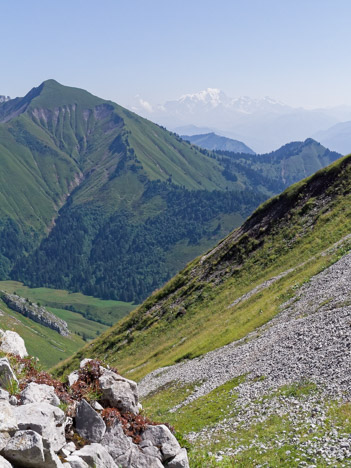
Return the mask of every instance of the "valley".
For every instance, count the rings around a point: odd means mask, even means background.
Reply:
[[[135,306],[131,304],[114,301],[106,301],[76,293],[70,293],[66,291],[43,288],[31,289],[21,283],[13,281],[0,281],[0,291],[17,294],[32,303],[42,305],[50,312],[67,323],[70,334],[66,336],[62,336],[55,331],[41,325],[9,308],[0,297],[0,328],[14,330],[22,336],[31,355],[38,357],[45,368],[51,367],[60,361],[70,356],[84,345],[86,341],[92,340],[121,318],[128,314]]]
[[[69,372],[86,355],[104,358],[121,369],[128,377],[138,381],[146,413],[155,418],[159,417],[173,425],[189,445],[190,465],[194,467],[258,466],[266,463],[270,466],[347,466],[351,452],[349,433],[349,369],[350,322],[348,275],[350,259],[350,156],[341,159],[262,205],[243,225],[228,236],[215,247],[196,259],[131,314],[56,369],[58,375]]]
[[[168,280],[191,260],[212,246],[236,227],[265,200],[295,182],[337,159],[340,155],[325,148],[313,140],[292,143],[269,155],[239,155],[229,152],[208,151],[183,141],[180,137],[109,101],[105,101],[83,90],[64,86],[52,79],[31,90],[25,97],[0,102],[0,208],[0,279],[21,281],[32,288],[43,287],[68,290],[106,299],[139,303]]]
[[[274,152],[259,155],[201,148],[113,103],[49,80],[22,97],[0,103],[1,186],[0,289],[38,311],[43,307],[65,322],[69,332],[62,334],[17,312],[5,296],[0,300],[0,328],[17,331],[24,339],[30,354],[39,357],[44,368],[50,367],[61,380],[85,358],[93,358],[115,367],[129,379],[137,380],[146,415],[173,425],[182,444],[189,448],[190,467],[245,466],[302,466],[306,463],[341,466],[351,453],[351,446],[342,426],[348,427],[348,361],[344,350],[349,344],[347,274],[349,266],[350,237],[351,157],[332,152],[313,139],[288,143]]]

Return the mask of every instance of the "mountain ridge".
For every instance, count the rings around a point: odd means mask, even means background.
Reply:
[[[24,281],[29,286],[40,286],[77,291],[103,298],[138,302],[160,286],[194,257],[208,248],[238,225],[263,201],[290,183],[339,157],[310,142],[311,155],[287,157],[294,169],[290,180],[285,174],[283,181],[280,167],[271,168],[271,163],[260,165],[247,159],[207,151],[185,142],[178,136],[109,101],[105,101],[83,90],[64,86],[52,79],[31,90],[24,98],[16,98],[0,105],[0,114],[3,121],[0,125],[2,169],[0,176],[0,278]]]
[[[218,151],[216,150],[229,151],[237,153],[255,154],[254,151],[242,142],[237,140],[230,139],[216,134],[212,131],[211,133],[194,135],[180,135],[183,139],[191,143],[206,149],[211,150]]]
[[[317,268],[322,259],[325,248],[340,240],[344,234],[348,234],[348,224],[326,234],[312,247],[311,243],[314,236],[330,224],[335,216],[332,211],[328,212],[329,205],[334,206],[339,220],[346,203],[344,198],[349,192],[343,194],[351,173],[351,156],[347,156],[314,175],[294,185],[281,194],[269,200],[259,207],[243,225],[231,233],[215,247],[196,259],[177,275],[162,289],[151,296],[127,318],[115,326],[103,336],[80,353],[80,357],[86,352],[102,352],[112,360],[118,359],[126,371],[132,370],[134,377],[142,375],[156,367],[180,359],[182,348],[194,348],[192,352],[187,354],[188,358],[196,356],[196,349],[215,349],[223,338],[219,339],[221,325],[217,327],[218,331],[212,330],[212,336],[205,346],[195,342],[195,333],[188,345],[183,343],[179,336],[184,332],[182,322],[186,323],[194,317],[195,309],[200,316],[197,302],[204,310],[204,305],[217,301],[216,290],[223,294],[223,288],[226,282],[239,283],[241,287],[233,291],[230,300],[224,294],[222,302],[229,306],[241,290],[248,292],[257,283],[256,277],[278,274],[295,266],[300,275],[303,260],[314,255]],[[148,330],[162,330],[168,334],[171,330],[175,335],[169,344],[164,338],[155,350],[155,343],[149,356],[146,349]],[[143,330],[143,355],[136,359],[131,367],[127,364],[130,360],[125,353],[129,346],[136,350],[139,345],[139,330]],[[168,353],[165,360],[159,361],[157,357],[164,346],[168,349],[173,346],[172,353]],[[335,186],[335,197],[331,197],[327,189]],[[252,317],[252,321],[259,320],[267,321],[264,317]],[[291,223],[296,223],[292,233],[288,234]],[[175,331],[171,324],[176,322],[179,330]],[[235,335],[235,331],[228,329],[226,333]],[[265,265],[264,275],[260,270],[260,266]],[[279,245],[274,243],[275,237],[279,238]],[[294,254],[294,250],[300,251],[299,255]],[[220,315],[228,314],[224,310]],[[335,200],[339,200],[339,207]]]
[[[176,428],[192,447],[190,459],[194,466],[254,466],[265,463],[271,466],[342,465],[350,461],[351,445],[348,438],[350,410],[349,401],[349,353],[351,334],[349,325],[350,293],[347,286],[351,246],[351,154],[292,186],[279,195],[265,202],[243,224],[206,253],[196,259],[128,316],[54,370],[58,375],[67,374],[84,356],[103,357],[112,365],[117,363],[128,377],[138,380],[146,414],[161,416]]]

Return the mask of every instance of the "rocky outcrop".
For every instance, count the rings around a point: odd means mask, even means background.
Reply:
[[[24,340],[15,332],[8,330],[4,332],[4,331],[0,329],[0,350],[5,353],[17,354],[21,357],[24,357],[28,355],[25,345]]]
[[[18,312],[36,322],[44,326],[52,329],[56,331],[63,336],[68,336],[69,334],[67,323],[50,312],[44,307],[29,302],[25,299],[15,294],[11,294],[4,292],[0,291],[1,298],[7,305],[11,309]]]
[[[54,379],[48,374],[37,369],[35,360],[21,358],[18,352],[0,360],[0,467],[44,468],[93,468],[160,468],[164,467],[189,468],[186,450],[182,449],[169,428],[164,425],[155,425],[139,413],[138,393],[136,383],[120,376],[116,370],[102,366],[101,362],[88,359],[81,362],[80,369],[74,372],[75,377],[64,384]],[[16,381],[16,386],[8,385],[11,381]]]
[[[27,405],[31,403],[47,403],[54,406],[60,406],[60,401],[55,392],[53,387],[45,384],[36,384],[35,382],[31,382],[20,394],[20,400],[23,405]]]

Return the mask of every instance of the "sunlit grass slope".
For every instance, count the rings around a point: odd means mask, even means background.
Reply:
[[[348,244],[321,255],[325,250],[351,232],[351,157],[347,156],[309,178],[291,187],[283,193],[263,204],[242,226],[231,234],[205,255],[196,259],[161,289],[148,298],[143,304],[124,319],[61,366],[56,372],[62,373],[74,368],[82,357],[93,356],[106,360],[134,379],[139,379],[154,369],[197,356],[243,337],[272,318],[279,311],[279,307],[292,293],[297,284],[301,284],[333,262],[348,248]],[[293,270],[268,287],[255,294],[247,300],[231,306],[234,301],[260,284],[289,269]]]

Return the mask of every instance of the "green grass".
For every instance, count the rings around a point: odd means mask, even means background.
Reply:
[[[317,454],[310,456],[300,445],[300,449],[291,439],[295,438],[300,443],[328,437],[330,430],[335,429],[344,434],[348,434],[351,430],[351,404],[338,401],[321,401],[318,403],[324,405],[327,416],[324,426],[317,425],[313,428],[308,424],[303,422],[295,423],[290,420],[287,414],[283,415],[274,414],[268,417],[262,422],[257,423],[246,420],[239,424],[234,431],[218,429],[207,439],[199,441],[189,447],[189,459],[191,468],[203,467],[248,467],[266,464],[270,467],[298,467],[301,461],[305,461],[310,464],[315,464],[319,467],[329,466],[322,457]],[[317,388],[312,382],[303,382],[281,387],[263,398],[287,399],[292,397],[302,405],[307,396],[316,394]],[[234,450],[239,447],[243,447],[240,452],[232,456],[224,456],[220,462],[213,456],[229,448]],[[192,430],[191,409],[190,409],[188,422],[185,413],[183,417],[182,437]],[[216,392],[207,396],[207,404],[216,407]],[[204,417],[196,428],[211,427]],[[225,401],[235,407],[235,400],[223,400],[221,409],[226,408]],[[333,459],[332,466],[344,466],[344,462]],[[164,420],[168,420],[167,413],[163,413]],[[260,449],[261,445],[268,447],[264,450]],[[200,414],[202,405],[198,405]],[[163,400],[162,392],[158,395]],[[217,417],[222,413],[217,410]],[[207,415],[205,410],[202,415]],[[231,411],[230,415],[236,414]],[[152,402],[157,405],[157,401]]]
[[[297,424],[290,421],[288,415],[282,415],[274,414],[268,417],[262,422],[251,422],[245,419],[233,430],[216,429],[209,438],[200,440],[191,445],[186,441],[186,437],[189,432],[207,429],[236,416],[240,408],[237,404],[237,395],[235,388],[242,382],[246,381],[246,376],[241,376],[220,386],[208,394],[182,407],[175,412],[169,412],[173,407],[181,403],[192,393],[199,382],[188,385],[181,385],[177,382],[173,382],[160,388],[149,395],[142,401],[146,416],[171,424],[175,429],[178,437],[188,449],[190,464],[191,468],[204,467],[248,467],[266,463],[271,467],[297,467],[300,461],[310,461],[307,453],[300,449],[290,440],[294,437],[301,442],[327,436],[330,430],[334,428],[345,434],[351,432],[351,404],[338,401],[324,402],[327,418],[323,427],[318,425],[313,429],[302,421]],[[302,404],[309,396],[318,395],[318,388],[313,382],[303,381],[301,382],[282,386],[277,389],[266,394],[257,403],[275,399],[285,401],[292,398]],[[245,448],[235,456],[224,456],[220,462],[213,455],[229,448],[234,450],[240,446]],[[317,467],[323,467],[328,466],[324,460],[317,456]],[[334,460],[332,466],[342,466],[342,462]],[[269,448],[265,450],[259,450],[260,443]],[[281,446],[276,446],[279,440],[285,441]],[[250,447],[253,440],[256,446]],[[319,404],[324,400],[320,399]]]
[[[213,425],[221,421],[229,414],[233,414],[233,406],[237,397],[235,389],[239,384],[245,381],[245,376],[240,376],[229,381],[215,389],[206,395],[199,398],[182,407],[175,412],[169,412],[174,406],[183,402],[188,395],[189,397],[198,383],[193,383],[190,385],[179,386],[174,382],[148,396],[142,402],[146,415],[154,420],[156,419],[165,421],[174,426],[175,430],[183,434],[193,431],[198,431],[205,427]]]
[[[19,296],[27,298],[33,302],[46,306],[54,313],[68,322],[70,330],[83,332],[91,330],[89,337],[96,336],[97,331],[101,332],[107,328],[105,324],[113,324],[126,315],[135,308],[135,304],[118,301],[108,300],[103,300],[91,296],[87,296],[80,293],[71,293],[67,291],[47,288],[30,288],[17,281],[0,281],[0,289],[10,293],[16,292]]]
[[[103,356],[131,378],[137,380],[156,368],[169,365],[184,359],[198,356],[245,336],[270,320],[279,312],[280,305],[294,294],[295,289],[334,262],[350,249],[350,245],[340,246],[335,252],[323,254],[325,250],[351,231],[351,196],[348,188],[351,184],[350,157],[346,157],[312,177],[296,185],[258,209],[252,217],[259,224],[264,217],[269,218],[281,205],[285,209],[278,219],[274,219],[255,231],[255,235],[242,234],[238,239],[235,232],[223,241],[220,248],[203,263],[200,258],[193,261],[160,290],[150,297],[137,309],[89,346],[89,350],[83,350],[61,369],[70,369],[85,354]],[[305,210],[305,203],[311,198],[319,198],[310,191],[310,186],[317,183],[324,186],[323,190],[332,190],[333,196],[327,203],[316,205],[318,210]],[[291,268],[295,268],[292,272],[267,288],[233,307],[229,307],[232,302],[258,285]],[[208,279],[211,271],[220,271],[223,279],[218,285]],[[248,225],[256,225],[250,219]]]
[[[12,330],[18,333],[24,339],[27,350],[29,354],[39,358],[44,368],[49,368],[70,356],[85,344],[82,338],[75,334],[65,337],[47,327],[45,327],[10,309],[0,299],[0,329],[7,330]]]

